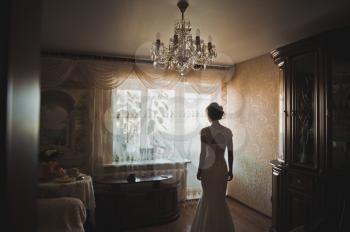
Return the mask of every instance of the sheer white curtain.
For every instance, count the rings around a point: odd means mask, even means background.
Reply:
[[[96,176],[116,175],[127,174],[131,171],[140,175],[166,173],[172,171],[176,179],[183,179],[187,174],[187,183],[181,183],[186,185],[187,198],[197,198],[201,192],[200,182],[195,179],[198,163],[200,145],[199,132],[201,128],[208,125],[205,113],[205,107],[213,100],[226,105],[226,82],[232,77],[232,70],[225,70],[211,69],[193,72],[182,78],[172,71],[154,69],[152,65],[144,63],[80,60],[44,58],[43,68],[49,77],[44,79],[43,86],[51,87],[58,85],[68,79],[73,70],[77,70],[81,77],[89,83],[90,91],[91,159],[91,173]],[[187,173],[183,168],[187,162]]]

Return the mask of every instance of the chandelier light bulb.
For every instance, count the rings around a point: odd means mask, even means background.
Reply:
[[[183,76],[191,70],[196,70],[205,69],[208,64],[212,63],[214,59],[217,55],[215,47],[212,43],[212,38],[209,36],[207,45],[200,37],[200,30],[196,29],[195,38],[192,37],[191,31],[192,29],[189,21],[186,21],[184,17],[184,13],[188,6],[188,1],[180,0],[177,5],[181,12],[181,19],[175,23],[174,35],[169,40],[169,47],[165,46],[160,40],[160,32],[156,33],[156,40],[152,45],[150,52],[154,67],[158,68],[174,70]]]
[[[199,38],[200,34],[200,30],[198,28],[196,31],[196,36],[198,36]]]

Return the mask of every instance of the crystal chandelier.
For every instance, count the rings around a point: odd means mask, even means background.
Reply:
[[[189,21],[185,21],[184,16],[185,11],[189,5],[187,1],[183,0],[179,0],[177,5],[181,12],[182,16],[181,20],[175,23],[175,29],[173,38],[170,38],[168,48],[164,46],[163,42],[161,42],[159,33],[157,33],[156,41],[152,44],[151,53],[151,57],[154,67],[173,70],[177,71],[182,76],[191,70],[196,70],[205,69],[208,64],[210,64],[217,55],[215,47],[212,43],[210,35],[207,45],[200,37],[200,32],[197,28],[195,39],[192,38],[191,29],[192,29]]]

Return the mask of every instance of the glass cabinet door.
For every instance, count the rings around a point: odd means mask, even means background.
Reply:
[[[291,114],[292,118],[292,155],[291,160],[294,165],[309,167],[315,167],[315,143],[316,113],[316,96],[315,92],[316,86],[316,52],[309,52],[292,58],[291,68],[292,78],[292,110]]]
[[[329,160],[332,169],[342,169],[350,165],[350,59],[347,57],[341,57],[339,56],[332,59],[332,75],[329,81],[330,89],[330,103],[328,109],[330,128],[331,126],[330,133],[329,145],[331,152],[331,156]]]
[[[284,78],[283,71],[281,68],[279,71],[279,125],[278,130],[279,134],[278,135],[278,147],[277,160],[281,162],[285,162],[285,135],[286,131],[285,124],[286,126],[286,121],[285,96],[285,82]]]

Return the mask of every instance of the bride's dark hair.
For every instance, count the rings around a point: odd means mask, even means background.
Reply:
[[[219,103],[214,102],[210,104],[207,107],[207,112],[210,119],[215,121],[218,120],[222,119],[222,118],[224,114],[224,112],[223,107],[218,104]]]

